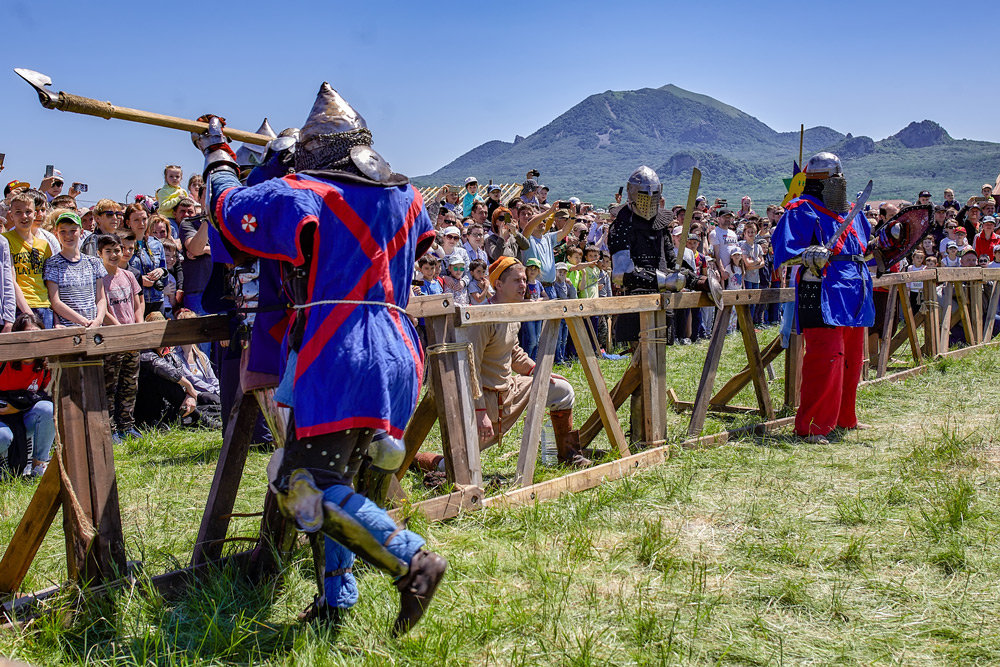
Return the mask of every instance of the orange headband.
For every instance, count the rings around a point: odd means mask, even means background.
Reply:
[[[489,269],[488,278],[491,285],[495,288],[500,277],[507,269],[516,264],[522,264],[519,260],[513,257],[506,256],[502,256],[490,265]]]

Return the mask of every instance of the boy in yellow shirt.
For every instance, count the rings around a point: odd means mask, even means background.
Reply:
[[[53,328],[53,315],[47,289],[44,283],[43,271],[46,260],[53,254],[48,240],[34,232],[33,225],[35,214],[34,198],[28,193],[19,193],[12,198],[7,222],[13,225],[13,229],[3,234],[10,247],[15,276],[15,298],[19,312],[33,311],[41,320],[46,328]]]

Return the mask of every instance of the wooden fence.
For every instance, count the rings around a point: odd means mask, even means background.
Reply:
[[[712,306],[705,295],[691,292],[505,305],[457,306],[449,295],[412,298],[408,313],[426,322],[430,383],[405,432],[406,462],[396,477],[402,477],[434,425],[439,422],[447,477],[457,491],[411,505],[398,483],[392,489],[399,517],[421,510],[431,521],[448,519],[465,510],[530,503],[589,488],[666,460],[674,449],[718,445],[744,432],[763,433],[791,424],[793,417],[777,418],[778,411],[797,407],[802,354],[802,337],[793,333],[786,349],[779,336],[760,349],[751,319],[751,307],[790,302],[794,297],[792,289],[726,291],[714,325],[696,394],[689,402],[666,386],[667,345],[663,333],[669,311]],[[57,371],[57,408],[60,443],[0,561],[0,595],[8,598],[2,609],[11,617],[55,590],[20,596],[20,586],[60,506],[63,510],[69,580],[98,587],[112,585],[128,575],[103,377],[103,356],[120,352],[229,338],[228,318],[215,316],[188,320],[85,329],[73,328],[0,335],[0,362],[46,356]],[[888,313],[901,312],[899,331],[894,317],[881,324],[881,344],[865,368],[865,382],[900,379],[923,371],[930,359],[963,354],[991,344],[1000,291],[987,283],[1000,279],[1000,269],[948,268],[882,276],[875,286],[887,289]],[[478,324],[543,320],[533,385],[525,416],[514,490],[485,498],[467,348],[455,344],[457,329]],[[260,530],[254,548],[224,556],[228,530],[259,407],[251,395],[238,398],[231,415],[189,567],[154,577],[153,586],[164,593],[180,590],[194,578],[229,559],[257,574],[273,572],[294,535],[278,512],[271,492],[263,499]],[[597,409],[581,425],[581,444],[589,444],[602,429],[620,459],[532,484],[545,408],[545,390],[552,371],[559,321],[566,321]],[[627,369],[615,385],[609,389],[587,330],[589,317],[638,312],[641,338]],[[711,435],[701,435],[709,412],[761,415],[758,423]],[[742,341],[746,366],[715,390],[721,354],[728,340]],[[626,439],[616,411],[633,394],[642,405],[631,443]],[[668,442],[665,411],[670,407],[680,413],[691,413],[685,437]],[[784,355],[783,399],[779,407],[769,391],[767,372]],[[752,383],[757,406],[731,406],[732,398]],[[908,283],[923,283],[924,304],[916,314],[911,307]],[[891,355],[908,342],[913,363],[890,368]],[[960,326],[969,347],[949,352],[951,330]],[[741,334],[727,339],[726,329],[734,310]]]

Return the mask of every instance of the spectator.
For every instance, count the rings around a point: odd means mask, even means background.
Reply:
[[[973,247],[967,246],[964,250],[961,256],[961,261],[960,266],[964,268],[970,268],[978,266],[978,256]]]
[[[105,325],[121,325],[142,322],[144,317],[143,290],[132,273],[120,267],[122,260],[122,244],[116,235],[101,235],[98,241],[98,250],[106,274],[102,279],[108,305],[104,321]],[[139,368],[139,352],[129,351],[104,356],[104,378],[112,435],[117,440],[128,437],[138,438],[142,435],[135,429],[134,414]]]
[[[526,285],[524,297],[525,302],[535,302],[549,299],[538,278],[540,271],[540,263],[537,259],[531,258],[526,261],[525,267]],[[537,359],[538,346],[541,327],[540,320],[522,322],[520,333],[520,343],[523,349],[533,361]]]
[[[1000,235],[995,233],[996,219],[991,215],[987,215],[982,218],[980,233],[975,236],[973,246],[978,256],[992,257],[994,248],[1000,243]]]
[[[462,198],[462,213],[463,217],[467,217],[471,215],[472,207],[475,202],[479,202],[486,203],[478,193],[478,183],[474,176],[465,179],[465,191]]]
[[[528,204],[534,206],[538,206],[538,200],[536,194],[538,189],[538,185],[536,179],[528,178],[522,185],[520,199],[522,203]]]
[[[221,427],[221,422],[213,418],[213,414],[218,412],[220,404],[219,396],[197,390],[188,376],[178,356],[173,354],[173,348],[167,347],[140,352],[140,372],[135,417],[139,426],[160,427],[180,420],[182,426],[196,426],[200,424],[210,427]],[[146,317],[147,322],[164,320],[163,314],[157,311]]]
[[[949,221],[944,224],[945,236],[941,240],[939,246],[939,252],[941,255],[945,255],[947,250],[947,246],[949,242],[955,242],[957,248],[957,240],[956,236],[958,228],[957,222],[953,221]]]
[[[931,192],[927,190],[923,190],[918,193],[917,202],[918,205],[927,205],[931,204]]]
[[[944,199],[942,204],[945,208],[953,210],[957,212],[961,209],[961,205],[955,199],[954,191],[949,188],[944,190]]]
[[[61,171],[55,169],[52,176],[46,177],[40,182],[39,190],[46,198],[47,202],[51,202],[53,199],[61,194],[64,183]]]
[[[583,262],[576,267],[581,273],[581,277],[577,286],[579,298],[591,299],[599,297],[599,288],[601,275],[601,271],[599,267],[601,252],[596,246],[586,246],[583,250]]]
[[[555,265],[556,280],[552,283],[552,290],[557,300],[574,300],[578,298],[575,287],[568,279],[568,271],[569,267],[565,262],[560,262]],[[561,365],[569,363],[566,353],[566,349],[568,334],[568,327],[565,321],[561,319],[554,358],[554,364]]]
[[[142,204],[131,204],[125,208],[125,220],[127,227],[135,234],[135,251],[129,261],[131,265],[140,275],[140,283],[143,289],[143,298],[145,305],[145,311],[140,321],[152,311],[162,309],[164,299],[163,290],[166,284],[166,258],[163,244],[156,238],[148,235],[148,215]]]
[[[967,234],[966,230],[960,226],[956,231],[956,240],[959,250],[960,255],[968,245],[969,246]],[[925,250],[926,253],[926,247]]]
[[[195,202],[189,198],[183,198],[176,204],[175,213],[180,229],[179,237],[183,248],[185,280],[184,306],[198,315],[208,314],[202,304],[203,293],[208,284],[213,266],[208,234],[209,223],[204,216],[194,216]]]
[[[419,285],[414,287],[417,295],[435,295],[444,293],[444,286],[442,280],[436,275],[441,262],[427,254],[426,254],[417,260],[418,268],[422,277]]]
[[[205,188],[204,180],[201,174],[194,174],[189,179],[187,188],[188,196],[197,202],[202,202]]]
[[[469,305],[469,298],[467,289],[469,282],[469,277],[466,273],[466,260],[455,252],[448,260],[447,271],[443,278],[444,290],[452,294],[454,302],[459,305]]]
[[[33,190],[25,191],[34,198],[35,208],[35,213],[33,221],[33,229],[34,233],[43,237],[49,242],[53,254],[59,252],[60,248],[60,243],[54,234],[46,228],[46,224],[50,209],[51,208],[45,198],[40,192]]]
[[[118,203],[108,199],[100,199],[93,209],[97,227],[95,233],[89,236],[81,243],[80,252],[94,257],[98,257],[97,240],[102,235],[115,235],[124,219],[124,211]]]
[[[459,195],[456,187],[445,185],[443,189],[443,199],[440,203],[440,207],[447,211],[448,213],[457,214],[461,212],[461,208],[459,204]]]
[[[724,285],[731,285],[731,269],[730,250],[738,245],[739,240],[734,231],[730,228],[733,221],[733,213],[728,209],[719,209],[718,224],[714,230],[710,231],[708,237],[711,248],[711,253],[720,272],[720,279]]]
[[[183,302],[184,276],[179,242],[175,239],[167,239],[164,243],[164,249],[167,273],[166,277],[167,281],[164,290],[164,311],[167,315]]]
[[[504,207],[498,207],[492,214],[492,220],[494,232],[485,239],[485,247],[490,263],[494,262],[502,256],[519,257],[521,253],[529,248],[529,241],[518,229],[512,218],[511,211]]]
[[[752,217],[756,217],[756,213],[752,210],[752,199],[748,196],[743,196],[741,200],[741,207],[736,217],[737,220],[747,220]]]
[[[148,219],[146,234],[160,241],[161,243],[168,239],[175,240],[176,236],[173,233],[173,228],[168,220],[162,216],[155,214]]]
[[[32,463],[30,473],[32,477],[39,477],[46,471],[55,434],[55,425],[53,415],[53,403],[46,391],[52,377],[45,358],[0,363],[0,436],[0,455],[4,454],[14,443],[14,432],[22,426],[32,439]],[[33,312],[19,314],[13,325],[13,331],[33,331],[42,329],[42,322]],[[19,460],[27,460],[27,451]],[[13,470],[17,475],[21,470]],[[26,450],[26,440],[23,445]]]
[[[3,235],[9,245],[15,276],[15,297],[18,310],[22,313],[33,312],[40,320],[45,328],[53,328],[53,315],[47,289],[43,279],[45,262],[52,256],[52,248],[44,238],[34,233],[35,200],[30,193],[22,192],[11,197],[8,220],[14,227]]]
[[[742,248],[737,243],[728,247],[729,263],[726,267],[726,273],[729,277],[728,284],[728,289],[741,289],[743,286],[743,253]]]
[[[993,252],[993,261],[988,264],[987,268],[1000,268],[1000,245],[994,247]],[[996,289],[996,284],[994,284],[994,289]]]
[[[487,208],[487,216],[490,221],[494,220],[493,216],[495,211],[503,206],[500,200],[502,191],[499,185],[494,184],[488,186],[487,190],[488,194],[486,202]]]
[[[441,244],[435,251],[441,262],[442,266],[442,271],[447,273],[452,257],[456,256],[460,258],[462,267],[467,266],[470,260],[467,252],[461,245],[461,232],[457,226],[450,226],[442,230],[442,237]]]
[[[116,235],[120,242],[122,247],[120,266],[123,270],[129,271],[135,278],[137,282],[141,282],[142,276],[138,268],[131,265],[131,261],[135,255],[136,241],[134,233],[130,230],[125,229],[119,231]]]
[[[532,208],[523,206],[519,212],[519,222],[522,232],[529,242],[529,248],[524,253],[525,260],[532,258],[539,260],[541,270],[539,278],[546,289],[548,298],[554,298],[554,294],[551,290],[551,284],[555,278],[555,260],[554,249],[555,245],[565,240],[571,229],[574,221],[568,209],[558,209],[559,202],[555,202],[552,208],[547,211],[532,216]],[[558,231],[545,232],[545,227],[550,220],[562,225]]]
[[[93,233],[96,227],[96,223],[93,210],[92,208],[84,208],[77,211],[81,218],[83,230],[88,238]]]
[[[922,300],[923,286],[923,282],[912,282],[908,283],[911,308],[915,311],[919,308]],[[912,262],[907,268],[908,272],[920,271],[925,269],[924,262],[925,258],[925,254],[922,249],[918,248],[912,252]]]
[[[205,420],[221,422],[220,413],[217,409],[220,404],[220,383],[207,356],[195,344],[186,344],[174,348],[173,353],[177,358],[187,378],[198,393],[198,400],[200,415],[203,421]],[[177,320],[191,319],[197,316],[188,309],[181,309],[177,314]]]
[[[961,261],[958,254],[959,250],[958,244],[954,241],[948,241],[946,245],[946,255],[942,258],[941,265],[944,267],[960,267]]]
[[[191,196],[181,186],[183,173],[181,167],[177,165],[167,165],[164,169],[164,184],[155,194],[158,204],[157,212],[169,220],[175,219],[175,209],[182,200]],[[177,229],[174,234],[177,235]]]
[[[67,211],[60,214],[56,221],[56,231],[62,245],[62,250],[45,261],[44,278],[52,308],[62,326],[81,326],[92,328],[101,326],[106,314],[107,306],[102,279],[107,273],[99,258],[81,254],[79,246],[82,227],[79,217],[74,213]]]
[[[536,192],[536,198],[538,202],[538,206],[544,210],[551,207],[547,204],[547,196],[549,192],[549,187],[541,184]]]
[[[476,222],[468,227],[467,241],[463,246],[470,260],[482,260],[486,265],[488,258],[488,254],[485,248],[485,231],[483,226]],[[483,215],[485,215],[485,210],[482,205],[477,203],[476,207],[482,210]]]
[[[488,216],[488,209],[487,204],[481,201],[477,201],[473,203],[471,213],[470,211],[471,224],[476,224],[486,229],[490,227],[490,219]]]

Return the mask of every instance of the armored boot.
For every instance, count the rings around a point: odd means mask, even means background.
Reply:
[[[585,457],[580,450],[579,431],[573,429],[572,409],[568,410],[550,410],[550,416],[553,428],[553,433],[556,443],[559,462],[575,468],[584,468],[592,466],[594,462]]]
[[[410,562],[408,572],[395,583],[400,593],[400,610],[393,627],[393,635],[398,636],[407,632],[418,622],[426,610],[447,568],[447,560],[440,555],[421,549],[415,554]]]

